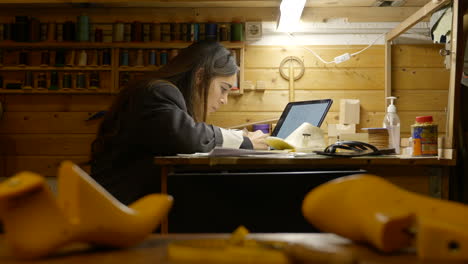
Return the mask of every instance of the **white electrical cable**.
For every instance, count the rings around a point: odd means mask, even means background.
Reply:
[[[386,33],[383,33],[380,35],[366,47],[361,50],[351,54],[349,55],[353,56],[357,55],[363,52],[369,48],[373,45],[382,37],[386,35]],[[302,48],[310,52],[319,59],[322,63],[327,64],[336,63],[335,60],[331,61],[328,61],[328,62],[323,59],[316,53],[312,50],[302,45],[300,45]],[[295,36],[294,36],[289,32],[287,32],[288,36],[295,41],[297,40]]]

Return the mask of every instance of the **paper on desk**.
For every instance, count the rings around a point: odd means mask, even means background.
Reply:
[[[186,157],[228,157],[251,156],[269,156],[286,155],[284,154],[290,155],[288,151],[270,151],[264,150],[260,151],[258,150],[242,149],[215,147],[212,151],[205,153],[198,152],[193,154],[177,154],[177,156]]]

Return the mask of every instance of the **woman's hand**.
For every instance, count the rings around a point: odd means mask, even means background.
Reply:
[[[268,146],[265,141],[265,138],[269,136],[269,134],[264,134],[262,131],[258,130],[254,132],[246,132],[245,130],[245,136],[247,136],[251,141],[253,145],[254,149],[259,149],[264,150],[268,149]]]

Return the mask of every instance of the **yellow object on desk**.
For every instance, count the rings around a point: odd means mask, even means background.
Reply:
[[[17,258],[36,258],[51,254],[63,246],[76,242],[80,242],[115,247],[125,247],[133,245],[143,240],[159,225],[161,221],[168,213],[172,204],[172,197],[164,194],[154,194],[148,195],[135,202],[128,207],[119,202],[76,165],[66,160],[60,166],[58,176],[59,195],[55,198],[42,176],[31,172],[21,172],[8,179],[0,184],[0,218],[4,225],[6,241],[12,252]]]
[[[261,263],[284,264],[290,263],[289,259],[283,251],[275,248],[279,244],[287,244],[284,242],[276,242],[258,241],[246,238],[249,232],[245,227],[241,226],[235,231],[229,239],[210,239],[188,240],[174,242],[168,245],[168,256],[170,261],[184,261],[206,263]]]
[[[415,246],[419,257],[423,259],[456,260],[468,260],[468,206],[454,202],[441,200],[409,192],[398,187],[377,176],[368,174],[343,177],[326,183],[314,189],[305,197],[302,208],[305,218],[316,227],[325,232],[332,232],[356,241],[369,243],[383,252],[392,252],[411,246]]]

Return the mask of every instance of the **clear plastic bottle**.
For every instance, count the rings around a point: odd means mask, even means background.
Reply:
[[[390,104],[387,109],[387,112],[384,118],[383,124],[383,128],[384,127],[388,129],[389,139],[389,148],[394,148],[396,153],[400,155],[400,121],[399,117],[396,112],[396,107],[394,104],[394,100],[398,98],[394,97],[388,97],[386,98],[391,100]]]

